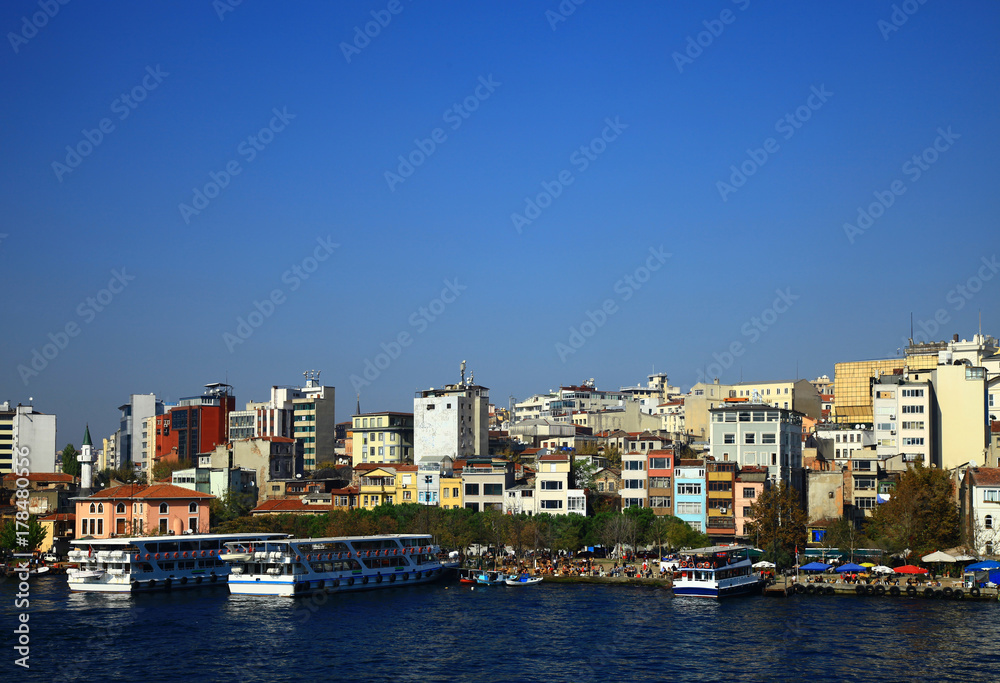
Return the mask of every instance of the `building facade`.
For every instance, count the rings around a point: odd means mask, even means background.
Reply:
[[[413,413],[389,412],[363,413],[352,418],[351,437],[352,441],[351,452],[353,465],[364,463],[390,463],[413,464],[414,418]]]
[[[419,392],[414,399],[413,427],[414,431],[414,462],[418,465],[423,457],[448,456],[454,460],[473,457],[486,457],[489,453],[489,388],[469,383],[464,383]]]

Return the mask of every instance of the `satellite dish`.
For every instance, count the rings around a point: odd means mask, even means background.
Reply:
[[[862,429],[862,425],[860,424],[856,424],[855,427],[855,429],[859,430]]]

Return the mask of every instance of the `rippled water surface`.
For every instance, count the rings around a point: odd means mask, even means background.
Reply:
[[[1000,679],[1000,655],[995,644],[1000,630],[1000,604],[856,597],[739,598],[721,602],[673,597],[669,592],[644,588],[580,585],[475,588],[445,583],[314,599],[231,597],[224,587],[132,596],[69,593],[63,576],[34,578],[30,588],[31,672],[14,680],[8,673],[25,673],[13,664],[12,630],[17,624],[13,580],[0,585],[5,652],[0,668],[4,681],[293,681],[304,680],[419,681],[708,680],[909,681],[916,680],[995,681]]]

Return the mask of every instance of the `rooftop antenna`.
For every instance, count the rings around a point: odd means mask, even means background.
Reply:
[[[910,332],[909,343],[912,347],[913,343],[913,314],[911,310],[910,321]]]
[[[463,360],[460,365],[461,378],[461,382],[459,382],[463,385],[465,384],[465,380],[466,362],[467,361]]]

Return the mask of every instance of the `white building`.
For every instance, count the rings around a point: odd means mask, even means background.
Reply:
[[[622,508],[635,507],[648,507],[648,488],[647,453],[633,452],[622,454],[621,487],[619,492],[622,499]]]
[[[425,457],[448,456],[454,460],[475,457],[486,457],[489,453],[489,388],[464,382],[463,384],[447,385],[442,389],[431,389],[419,392],[414,399],[414,463],[419,465]]]
[[[56,416],[38,412],[31,406],[19,406],[15,407],[12,423],[12,445],[13,453],[22,453],[26,447],[29,461],[29,471],[33,473],[50,473],[58,471],[56,467]]]
[[[540,456],[536,462],[535,491],[536,508],[538,513],[559,514],[574,514],[586,515],[586,499],[583,489],[572,489],[570,456],[565,453],[553,453]]]
[[[114,467],[121,467],[128,463],[132,463],[138,472],[146,471],[150,467],[149,455],[148,444],[149,433],[146,429],[148,418],[163,414],[165,409],[163,401],[151,393],[149,394],[131,394],[128,402],[120,406],[120,426]]]
[[[765,403],[736,403],[722,407],[711,409],[710,453],[717,462],[736,461],[739,467],[753,466],[766,468],[770,479],[796,485],[802,466],[802,414],[797,411],[774,407]]]
[[[980,556],[988,556],[1000,554],[1000,468],[971,467],[965,472],[960,491],[960,504],[963,532],[967,546]]]
[[[940,461],[931,457],[934,441],[934,389],[929,381],[917,381],[905,379],[903,375],[883,375],[872,385],[873,399],[874,432],[877,456],[883,460],[902,453],[906,462],[921,462],[927,466],[931,465],[940,466]]]

